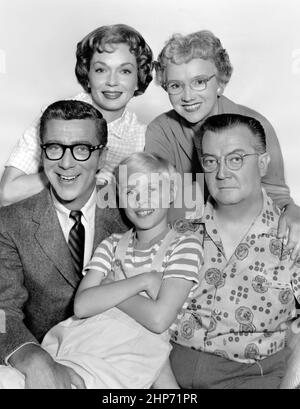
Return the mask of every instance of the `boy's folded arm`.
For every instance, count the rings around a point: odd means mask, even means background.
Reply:
[[[171,277],[163,280],[157,299],[153,300],[139,295],[134,296],[119,304],[117,308],[126,313],[152,332],[161,333],[168,329],[175,320],[179,312],[187,298],[191,289],[195,284],[195,282],[184,278]]]
[[[98,314],[116,306],[125,300],[147,289],[149,280],[147,274],[142,274],[127,279],[116,281],[112,281],[106,280],[104,275],[100,272],[95,270],[89,270],[87,274],[82,281],[76,294],[74,305],[74,314],[79,318],[84,318]]]
[[[153,299],[148,299],[138,295],[118,305],[119,309],[126,313],[152,332],[161,333],[168,329],[175,320],[177,316],[188,297],[191,290],[197,286],[202,276],[201,267],[203,262],[202,249],[199,237],[194,235],[185,237],[181,237],[172,251],[164,270],[162,283],[157,298]],[[149,274],[149,278],[156,279],[155,275]]]

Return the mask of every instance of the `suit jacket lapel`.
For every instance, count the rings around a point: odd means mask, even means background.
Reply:
[[[105,238],[106,238],[111,235],[111,230],[110,232],[107,228],[107,224],[105,221],[106,219],[104,214],[106,209],[102,209],[97,206],[96,205],[95,220],[95,229],[94,238],[93,249],[93,253],[100,242]]]
[[[76,288],[80,280],[76,273],[75,273],[69,249],[64,237],[55,209],[53,205],[49,190],[45,189],[45,194],[41,196],[41,200],[39,200],[33,213],[33,221],[38,224],[35,236],[37,241],[49,259],[55,266],[58,270],[71,285]]]

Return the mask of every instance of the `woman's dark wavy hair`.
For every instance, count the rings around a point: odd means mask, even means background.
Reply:
[[[143,94],[152,80],[153,56],[152,50],[138,31],[128,25],[122,24],[114,24],[116,25],[102,26],[96,29],[83,38],[77,45],[75,73],[78,80],[86,92],[90,93],[90,89],[88,84],[88,75],[90,68],[90,62],[95,52],[114,52],[106,45],[118,44],[123,43],[128,45],[131,53],[136,57],[137,65],[138,85],[138,89],[134,92],[134,96]]]

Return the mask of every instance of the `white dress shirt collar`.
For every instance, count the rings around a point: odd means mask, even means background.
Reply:
[[[88,200],[82,208],[76,210],[81,210],[83,217],[87,222],[95,211],[96,201],[96,188],[94,188],[93,192]],[[53,189],[50,189],[51,195],[55,209],[62,217],[67,217],[69,220],[70,210],[65,207],[55,196],[52,190]]]

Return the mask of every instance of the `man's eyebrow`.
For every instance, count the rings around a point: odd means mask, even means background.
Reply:
[[[226,154],[228,155],[229,154],[243,152],[241,153],[245,153],[247,151],[243,148],[238,148]]]
[[[206,79],[211,76],[210,75],[210,74],[201,74],[197,75],[191,78],[193,79],[191,80],[196,79]]]
[[[78,145],[92,145],[94,144],[90,141],[86,140],[73,141],[72,143],[62,143],[61,141],[54,139],[53,140],[49,140],[46,142],[43,143],[46,144],[52,144],[65,145],[69,146]]]

